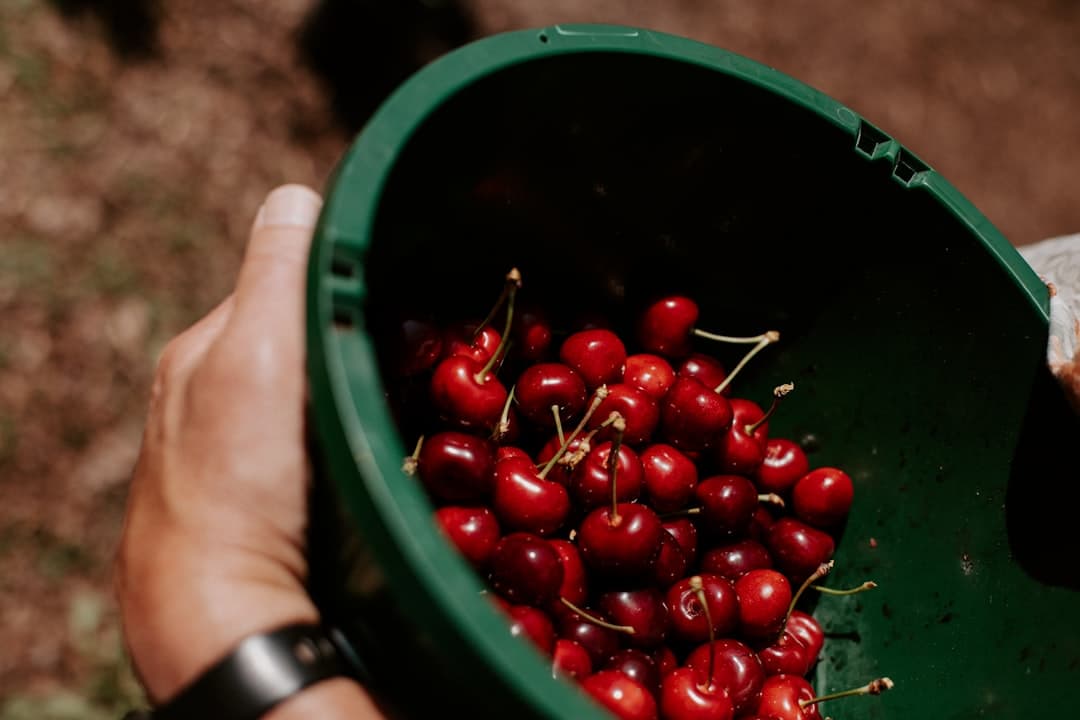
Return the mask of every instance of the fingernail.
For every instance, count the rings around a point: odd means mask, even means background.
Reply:
[[[254,222],[255,229],[272,226],[294,226],[306,228],[315,226],[322,204],[322,199],[314,190],[302,185],[292,184],[279,187],[269,193]]]

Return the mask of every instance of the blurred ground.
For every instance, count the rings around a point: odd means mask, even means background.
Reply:
[[[352,132],[380,98],[414,67],[468,37],[557,21],[605,21],[653,27],[722,45],[783,70],[836,97],[892,134],[945,174],[1017,244],[1080,229],[1080,209],[1074,185],[1080,154],[1080,5],[1069,0],[957,0],[951,3],[884,1],[799,3],[684,0],[648,3],[613,0],[472,0],[459,7],[436,3],[345,0],[2,0],[0,7],[0,527],[0,718],[114,718],[139,696],[123,659],[109,586],[109,561],[118,530],[154,358],[164,342],[216,302],[231,284],[248,224],[265,191],[286,180],[321,185]]]

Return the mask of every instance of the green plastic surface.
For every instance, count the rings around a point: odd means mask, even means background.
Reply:
[[[1046,343],[1046,288],[992,225],[957,190],[900,144],[830,98],[772,69],[713,47],[658,33],[609,26],[557,26],[491,37],[451,53],[408,80],[379,110],[339,166],[319,224],[309,272],[308,339],[314,421],[324,476],[334,481],[315,525],[319,551],[334,555],[316,574],[327,590],[323,607],[345,623],[373,679],[403,714],[463,710],[486,717],[587,718],[602,716],[574,687],[551,679],[549,667],[528,645],[507,635],[504,621],[479,594],[483,585],[436,532],[422,488],[399,470],[417,428],[396,425],[384,397],[379,323],[401,310],[430,310],[443,319],[483,313],[508,266],[522,268],[527,296],[554,313],[596,309],[627,323],[640,303],[660,291],[680,291],[700,301],[703,326],[734,333],[776,326],[785,339],[758,362],[736,392],[761,399],[779,382],[794,379],[798,390],[771,425],[774,435],[818,437],[813,465],[842,465],[856,480],[856,503],[837,552],[836,585],[874,578],[882,589],[865,596],[820,600],[815,611],[829,635],[816,675],[817,689],[830,692],[886,673],[898,683],[892,694],[825,709],[836,717],[909,718],[1072,716],[1080,650],[1077,593],[1039,570],[1038,506],[1025,488],[1047,480],[1016,460],[1018,440],[1051,400],[1031,398]],[[339,529],[332,511],[338,497],[347,511]],[[1036,438],[1026,454],[1040,456]]]

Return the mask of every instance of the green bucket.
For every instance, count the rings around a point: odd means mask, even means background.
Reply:
[[[420,71],[383,104],[342,161],[329,188],[309,266],[308,350],[319,475],[313,531],[313,589],[327,617],[342,627],[368,670],[367,682],[392,710],[406,716],[464,712],[485,717],[586,719],[604,717],[573,685],[552,679],[548,661],[507,632],[505,621],[481,594],[483,583],[438,534],[424,490],[399,469],[415,438],[414,429],[396,425],[384,396],[386,318],[399,311],[427,310],[446,320],[486,309],[508,267],[521,267],[528,295],[553,312],[592,308],[624,322],[655,293],[677,291],[698,300],[704,323],[734,333],[777,327],[784,337],[742,381],[738,394],[763,400],[777,383],[793,379],[799,388],[772,424],[775,435],[815,438],[811,464],[843,466],[854,478],[857,499],[836,554],[835,585],[877,580],[875,593],[820,601],[816,613],[828,635],[813,681],[818,691],[834,691],[886,674],[898,683],[894,692],[835,710],[837,716],[883,718],[1072,716],[1080,653],[1080,606],[1074,565],[1043,520],[1057,511],[1040,498],[1047,488],[1076,499],[1076,474],[1051,463],[1046,444],[1077,430],[1042,368],[1047,331],[1047,289],[996,229],[953,186],[899,143],[840,103],[774,70],[717,48],[655,32],[612,26],[557,26],[490,37],[456,51]]]

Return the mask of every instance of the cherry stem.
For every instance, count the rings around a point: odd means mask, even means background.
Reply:
[[[425,439],[425,435],[420,435],[414,449],[413,453],[403,461],[402,470],[404,473],[411,476],[415,474],[417,469],[419,456]]]
[[[611,486],[612,511],[609,519],[612,524],[618,524],[620,519],[617,508],[617,489],[616,482],[618,462],[626,426],[625,418],[616,412],[612,412],[611,416],[614,435],[607,462],[607,468]]]
[[[779,341],[781,335],[776,331],[769,331],[761,336],[761,338],[757,343],[740,361],[732,371],[713,391],[720,393],[727,388],[735,377],[746,365],[753,357],[766,347],[771,344]]]
[[[487,375],[500,359],[504,352],[508,350],[509,338],[517,290],[521,287],[521,276],[515,267],[508,275],[507,280],[506,318],[504,328],[499,345],[486,364],[474,377],[474,381],[478,384],[484,383]],[[509,278],[514,277],[514,282]]]
[[[769,409],[760,419],[744,428],[746,435],[751,436],[763,424],[768,421],[777,408],[784,397],[794,390],[794,383],[787,383],[774,388],[772,403]]]
[[[699,515],[702,511],[702,507],[693,507],[667,513],[660,515],[661,521],[666,520],[673,519],[690,515]]]
[[[473,341],[477,340],[476,339],[486,326],[490,324],[510,295],[513,289],[515,290],[521,286],[521,274],[517,268],[512,268],[506,276],[502,291],[497,301],[488,314],[478,326],[474,332]]]
[[[786,627],[787,622],[795,608],[798,601],[804,592],[813,584],[825,577],[832,569],[835,562],[831,560],[821,564],[801,585],[793,597],[789,606],[784,625]]]
[[[593,400],[582,419],[572,433],[567,437],[558,450],[544,466],[539,473],[540,478],[545,478],[551,469],[567,451],[572,442],[577,438],[584,429],[587,423],[605,398],[608,396],[609,392],[606,385],[601,385],[595,392]]]
[[[783,509],[785,506],[785,502],[782,497],[775,493],[758,494],[758,501],[777,505]]]
[[[765,333],[754,336],[729,336],[711,333],[695,328],[691,332],[696,336],[715,341],[731,344],[750,344],[760,342],[766,338],[769,333]]]
[[[871,681],[866,685],[856,688],[820,696],[807,700],[799,700],[800,709],[804,709],[814,704],[846,697],[869,695],[879,695],[884,692],[893,688],[895,684],[889,677],[883,677]]]
[[[635,634],[635,630],[632,626],[622,625],[617,625],[606,621],[579,607],[564,597],[560,597],[561,603],[578,615],[589,622],[598,626],[618,632],[631,635]]]
[[[689,579],[689,584],[703,610],[707,623],[709,634],[709,657],[707,681],[702,689],[707,689],[712,687],[714,674],[715,660],[715,630],[703,586],[702,578],[696,574]]]
[[[491,436],[493,440],[498,441],[502,439],[509,431],[509,413],[515,395],[516,385],[513,385],[510,390],[501,413],[500,418]]]
[[[877,583],[873,581],[867,581],[856,587],[845,589],[836,589],[815,585],[811,585],[811,589],[824,594],[835,596],[845,596],[858,594],[878,587]]]
[[[558,404],[552,404],[551,409],[554,419],[557,436],[560,446],[565,444],[565,438],[561,420],[560,410]]]

